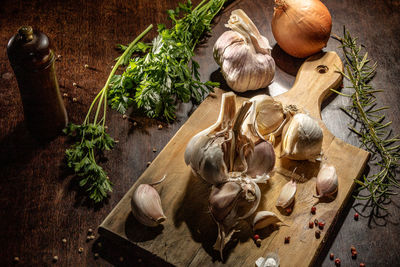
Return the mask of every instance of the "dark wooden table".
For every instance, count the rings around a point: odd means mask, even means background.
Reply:
[[[20,258],[19,265],[30,266],[58,265],[63,266],[105,266],[109,265],[158,266],[163,264],[144,252],[136,249],[119,247],[97,235],[97,227],[145,169],[147,162],[151,161],[186,120],[188,115],[184,114],[173,124],[133,116],[132,120],[124,120],[120,114],[110,110],[108,117],[109,133],[120,141],[115,149],[107,154],[108,161],[103,164],[115,186],[108,200],[101,205],[94,205],[86,201],[71,172],[66,169],[64,162],[64,150],[69,144],[63,135],[44,145],[37,144],[26,131],[21,102],[16,81],[6,56],[6,43],[21,25],[28,24],[43,31],[50,37],[55,53],[62,56],[56,65],[61,92],[68,94],[64,99],[71,123],[82,122],[90,103],[95,95],[102,87],[118,53],[114,48],[117,43],[128,43],[151,23],[166,23],[167,17],[164,11],[175,7],[178,1],[174,0],[147,1],[143,0],[43,1],[3,0],[0,6],[0,122],[0,204],[0,266],[11,265],[15,256]],[[386,91],[378,95],[378,103],[391,106],[386,118],[393,121],[393,131],[400,134],[400,89],[400,0],[352,0],[342,1],[326,0],[325,3],[331,12],[333,20],[333,33],[342,34],[343,25],[365,45],[371,58],[378,63],[378,71],[373,83],[375,87]],[[342,266],[357,266],[362,260],[368,266],[394,266],[400,263],[399,239],[400,235],[400,198],[396,195],[387,206],[390,216],[371,220],[368,209],[362,211],[362,202],[353,200],[349,202],[339,219],[334,232],[319,257],[317,265],[334,266],[329,257],[330,251],[342,259]],[[350,143],[357,145],[357,140],[346,127],[349,119],[339,108],[348,103],[348,99],[332,95],[324,105],[323,120],[334,134]],[[257,16],[253,18],[262,33],[275,45],[269,24],[273,14],[273,1],[236,1],[224,11],[218,19],[226,20],[232,8],[241,7],[251,16],[251,10],[258,10]],[[201,65],[202,80],[214,79],[217,67],[210,54],[214,41],[225,30],[220,22],[207,44],[197,50],[197,59]],[[283,88],[290,88],[295,76],[280,72],[276,79]],[[342,55],[337,42],[331,39],[326,49],[336,51]],[[350,245],[356,245],[359,254],[357,260],[351,259]],[[86,241],[89,227],[95,231],[96,240]],[[356,210],[363,215],[357,222],[352,218]],[[156,35],[154,30],[146,38],[147,42]],[[59,259],[57,263],[51,263],[56,254]],[[156,127],[160,123],[164,126],[161,131]],[[85,63],[96,70],[84,68]],[[152,152],[153,147],[158,148],[156,153]],[[84,252],[77,253],[81,246]]]

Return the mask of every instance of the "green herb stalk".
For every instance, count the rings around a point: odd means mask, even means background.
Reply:
[[[344,37],[335,37],[341,44],[346,62],[346,66],[345,71],[341,73],[352,85],[348,87],[353,90],[353,94],[346,94],[333,90],[339,94],[350,98],[352,104],[348,107],[343,109],[360,127],[357,129],[351,125],[350,129],[359,136],[362,146],[372,154],[372,158],[378,167],[378,172],[368,176],[364,176],[362,180],[354,180],[360,185],[359,190],[367,189],[366,195],[359,194],[356,199],[366,200],[375,208],[387,209],[382,205],[392,195],[396,194],[392,189],[396,187],[399,189],[400,185],[396,178],[396,170],[399,165],[400,154],[399,135],[391,137],[391,131],[388,131],[391,122],[385,122],[385,116],[382,112],[390,107],[378,107],[376,100],[375,93],[382,91],[380,90],[375,90],[370,83],[376,72],[376,63],[371,65],[367,52],[362,55],[362,46],[357,45],[357,38],[353,38],[348,31],[344,30]]]
[[[111,81],[108,99],[110,107],[124,114],[129,106],[135,105],[149,117],[156,117],[175,120],[175,109],[177,101],[199,103],[209,91],[213,89],[218,83],[200,81],[199,64],[193,59],[195,47],[204,33],[211,30],[211,22],[224,5],[225,0],[203,0],[196,8],[192,9],[192,4],[189,0],[186,4],[181,4],[174,10],[168,10],[168,14],[173,26],[169,30],[162,24],[158,25],[158,35],[149,46],[141,43],[141,51],[146,54],[131,59],[128,66],[122,75],[114,75]]]
[[[94,99],[90,106],[84,121],[81,125],[70,124],[64,129],[64,133],[71,137],[75,142],[70,148],[66,150],[66,154],[67,166],[73,169],[76,174],[80,177],[79,185],[85,188],[89,195],[89,198],[95,202],[99,202],[106,198],[108,193],[112,191],[112,184],[103,168],[96,163],[96,154],[113,148],[115,144],[115,140],[106,133],[106,120],[107,104],[106,97],[107,91],[117,69],[123,62],[126,56],[133,50],[137,49],[136,45],[140,39],[150,31],[153,27],[151,24],[147,29],[140,34],[125,50],[121,57],[119,57],[110,74],[104,86]],[[97,108],[94,113],[94,106]]]

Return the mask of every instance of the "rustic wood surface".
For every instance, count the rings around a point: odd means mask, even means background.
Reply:
[[[0,53],[0,163],[0,202],[3,207],[0,212],[0,266],[10,266],[14,257],[19,256],[21,265],[36,266],[51,265],[53,256],[57,255],[59,259],[55,265],[66,266],[105,266],[112,265],[159,266],[161,262],[139,249],[128,249],[97,237],[97,227],[146,168],[146,164],[156,156],[187,119],[187,114],[182,113],[177,122],[170,124],[134,116],[138,124],[135,128],[131,120],[123,120],[120,114],[109,112],[108,123],[110,134],[120,141],[119,145],[107,155],[108,161],[103,164],[114,183],[114,191],[104,205],[94,206],[87,202],[74,182],[73,175],[64,167],[63,154],[68,143],[65,137],[60,137],[45,145],[39,145],[27,134],[23,121],[22,107],[15,79],[8,61],[5,48],[8,40],[22,24],[29,24],[42,30],[50,37],[56,54],[62,55],[56,66],[62,93],[69,94],[64,99],[71,122],[81,122],[93,97],[102,86],[118,53],[114,49],[115,43],[127,43],[151,23],[166,22],[165,10],[176,6],[177,1],[128,1],[124,0],[108,1],[27,1],[5,0],[0,7],[0,43],[3,48]],[[385,93],[379,94],[378,102],[392,107],[386,116],[392,121],[394,132],[400,133],[399,82],[400,4],[398,0],[372,1],[349,0],[345,1],[324,1],[331,12],[333,20],[333,33],[341,34],[343,24],[366,46],[372,59],[378,62],[378,72],[373,82],[376,88],[385,89]],[[361,201],[349,201],[315,265],[332,266],[329,256],[330,251],[342,259],[342,266],[357,266],[362,260],[368,266],[392,266],[400,261],[399,242],[399,207],[400,199],[397,195],[387,207],[392,215],[383,218],[370,220],[368,208],[362,213]],[[256,10],[253,20],[274,47],[273,54],[281,71],[276,78],[277,84],[269,88],[270,94],[276,94],[292,87],[295,72],[301,62],[288,58],[275,44],[269,25],[272,15],[272,1],[255,1],[235,1],[217,20],[226,20],[232,8],[241,7],[250,15],[252,10]],[[322,119],[333,134],[349,143],[357,145],[357,140],[347,129],[348,118],[338,109],[349,102],[342,97],[332,96],[323,104]],[[197,58],[202,67],[201,72],[203,79],[221,80],[220,76],[210,54],[210,45],[205,45],[199,49]],[[224,30],[221,22],[207,42],[212,44]],[[96,231],[96,241],[85,242],[89,227]],[[336,41],[330,39],[327,49],[341,52]],[[359,253],[357,260],[351,259],[350,245],[355,245]],[[355,210],[364,214],[359,221],[353,221]],[[88,64],[96,70],[85,69],[83,64]],[[150,40],[155,34],[154,30],[146,39]],[[162,130],[156,129],[160,122],[164,126]],[[82,253],[78,253],[79,246],[84,249]],[[99,259],[95,259],[95,253],[100,253]],[[158,152],[152,153],[153,146]]]
[[[213,250],[211,245],[216,239],[216,225],[208,214],[208,197],[212,187],[194,175],[184,161],[185,146],[195,134],[213,125],[217,119],[219,114],[215,111],[220,109],[223,90],[217,89],[214,97],[209,96],[196,110],[143,174],[106,218],[99,228],[100,233],[120,243],[128,241],[177,266],[204,266],[214,261],[214,266],[251,266],[260,256],[272,251],[278,254],[282,266],[308,267],[314,263],[317,255],[328,238],[339,215],[354,188],[353,180],[361,175],[368,159],[369,153],[354,146],[349,145],[332,135],[320,120],[324,137],[322,146],[324,162],[336,166],[340,188],[335,198],[319,201],[312,196],[315,192],[315,178],[320,167],[320,162],[294,161],[281,158],[281,137],[276,138],[275,147],[277,158],[275,166],[276,170],[266,185],[260,185],[261,193],[261,200],[258,210],[274,211],[288,226],[264,229],[258,232],[262,237],[262,245],[257,249],[250,228],[251,217],[240,226],[241,233],[234,236],[238,241],[232,240],[224,251],[224,258],[221,262],[217,252]],[[341,60],[335,52],[329,52],[309,58],[300,66],[293,88],[275,98],[285,105],[294,105],[316,119],[320,118],[320,103],[331,93],[330,88],[336,88],[342,83],[342,76],[335,68],[344,69]],[[160,194],[167,220],[157,229],[140,226],[132,217],[130,199],[137,185],[154,183],[166,174],[166,181],[156,187]],[[283,185],[293,178],[297,183],[297,191],[292,213],[288,213],[283,209],[278,209],[275,204]],[[308,223],[315,219],[324,222],[325,226],[319,238],[315,238],[315,229],[309,229]],[[236,97],[237,109],[248,98]],[[314,216],[309,211],[314,204],[319,211]],[[291,245],[283,245],[286,236],[291,238]],[[319,73],[321,65],[326,68],[324,72]]]

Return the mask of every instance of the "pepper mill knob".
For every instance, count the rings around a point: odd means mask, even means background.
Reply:
[[[27,42],[33,40],[33,28],[30,26],[23,26],[19,28],[18,32],[19,34],[22,38],[24,40]]]

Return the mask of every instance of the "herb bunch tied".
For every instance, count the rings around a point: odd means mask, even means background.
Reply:
[[[355,126],[350,126],[351,131],[357,134],[363,147],[371,153],[372,159],[378,168],[377,172],[368,176],[364,176],[362,180],[354,180],[360,185],[359,191],[367,189],[365,195],[359,194],[356,198],[362,200],[366,200],[372,206],[376,213],[378,208],[386,209],[383,205],[392,195],[396,194],[393,190],[394,187],[400,188],[400,184],[396,179],[396,171],[399,165],[400,154],[399,135],[393,136],[389,130],[390,122],[385,122],[385,116],[382,112],[390,107],[379,107],[376,101],[375,93],[382,91],[380,90],[375,90],[370,83],[376,72],[376,63],[372,65],[367,52],[363,53],[362,46],[357,44],[357,38],[353,38],[345,28],[343,38],[334,36],[341,44],[346,62],[346,66],[345,71],[341,73],[351,84],[348,88],[352,89],[352,94],[346,94],[333,90],[338,94],[351,98],[351,103],[350,107],[342,108],[359,126],[357,130]]]
[[[141,44],[143,55],[129,59],[125,57],[124,62],[129,64],[122,75],[113,75],[108,93],[108,100],[111,107],[121,113],[125,113],[128,107],[135,105],[149,117],[154,118],[158,117],[170,120],[175,120],[175,110],[177,101],[187,102],[191,100],[198,104],[211,89],[219,84],[208,81],[204,83],[200,81],[199,64],[192,59],[195,47],[204,33],[211,29],[211,22],[223,6],[226,0],[204,0],[193,10],[190,0],[185,4],[181,4],[174,10],[168,10],[168,14],[173,26],[168,30],[164,24],[158,25],[158,35],[153,41],[151,45]]]

